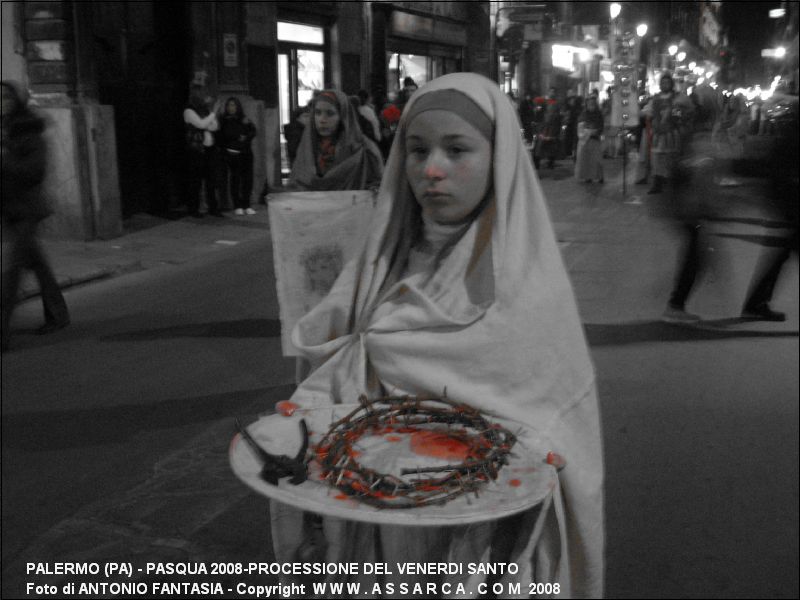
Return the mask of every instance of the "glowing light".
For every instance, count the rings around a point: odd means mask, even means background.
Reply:
[[[686,59],[686,53],[684,52],[679,52],[676,57],[676,59],[680,62]]]
[[[775,56],[778,58],[782,58],[786,55],[786,51],[785,47],[777,47],[775,51]]]
[[[617,2],[613,3],[609,6],[609,10],[611,19],[616,19],[619,15],[622,9],[621,5]]]
[[[672,45],[668,47],[668,52],[670,56],[674,56],[677,52],[678,50],[678,46],[676,45]]]
[[[565,45],[555,44],[552,47],[552,63],[554,67],[561,68],[570,71],[574,71],[574,57],[577,55],[580,61],[585,62],[591,59],[591,55],[589,49]]]
[[[692,70],[695,70],[697,66],[697,63],[693,61],[688,64],[688,68]]]
[[[644,37],[646,34],[648,29],[648,25],[644,23],[637,25],[636,32],[639,37]]]
[[[777,19],[777,18],[781,18],[785,16],[785,9],[783,8],[780,8],[776,9],[770,9],[769,12],[769,17]]]
[[[697,85],[700,85],[704,83],[705,82],[705,78],[703,77],[699,77],[697,81]]]
[[[607,84],[613,83],[614,79],[614,74],[610,71],[605,70],[600,72],[601,76],[605,83],[609,83]]]

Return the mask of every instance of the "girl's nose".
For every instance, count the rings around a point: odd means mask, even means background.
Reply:
[[[425,177],[429,179],[434,179],[436,180],[445,178],[445,173],[442,167],[441,161],[441,157],[438,152],[431,152],[425,165],[424,172]]]

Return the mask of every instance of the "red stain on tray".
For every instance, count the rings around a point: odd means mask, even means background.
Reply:
[[[340,500],[344,500],[349,498],[349,496],[343,493],[342,493],[335,495],[335,499]]]
[[[284,416],[292,416],[293,414],[299,407],[298,405],[292,402],[288,401],[281,401],[276,404],[276,410]]]
[[[390,442],[398,442],[402,440],[402,437],[394,435],[387,435],[385,439]]]
[[[470,453],[470,449],[468,445],[462,441],[449,436],[445,434],[433,431],[415,431],[411,436],[410,446],[412,451],[419,455],[449,460],[457,460],[462,461],[466,460]]]
[[[509,485],[513,487],[518,487],[522,484],[521,480],[515,478],[508,481]]]

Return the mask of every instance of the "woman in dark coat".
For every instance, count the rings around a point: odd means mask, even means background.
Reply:
[[[36,232],[40,221],[51,213],[42,190],[47,164],[47,149],[44,137],[45,121],[28,107],[26,94],[14,83],[4,80],[0,85],[2,89],[2,164],[1,185],[3,242],[11,245],[7,256],[3,256],[2,280],[2,349],[6,351],[10,334],[9,327],[11,315],[17,301],[19,283],[23,269],[31,269],[39,282],[44,311],[45,323],[37,332],[41,334],[50,333],[66,327],[70,321],[67,307],[51,268],[38,242]]]
[[[251,143],[256,134],[256,129],[252,122],[245,116],[241,103],[237,97],[231,97],[226,101],[223,113],[219,118],[219,128],[216,134],[216,143],[221,154],[220,177],[220,200],[222,207],[227,204],[228,187],[230,182],[230,191],[236,215],[253,215],[257,212],[249,206],[253,183],[253,156]]]

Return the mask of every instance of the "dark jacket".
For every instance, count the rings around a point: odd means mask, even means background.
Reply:
[[[216,145],[224,149],[229,149],[241,153],[247,153],[251,152],[251,142],[256,134],[255,126],[249,120],[241,118],[235,115],[225,115],[220,120],[220,124],[219,129],[216,133]]]
[[[3,219],[11,221],[28,220],[38,221],[49,215],[51,211],[42,189],[47,167],[47,146],[44,138],[45,120],[26,108],[22,108],[3,118],[1,191]]]

